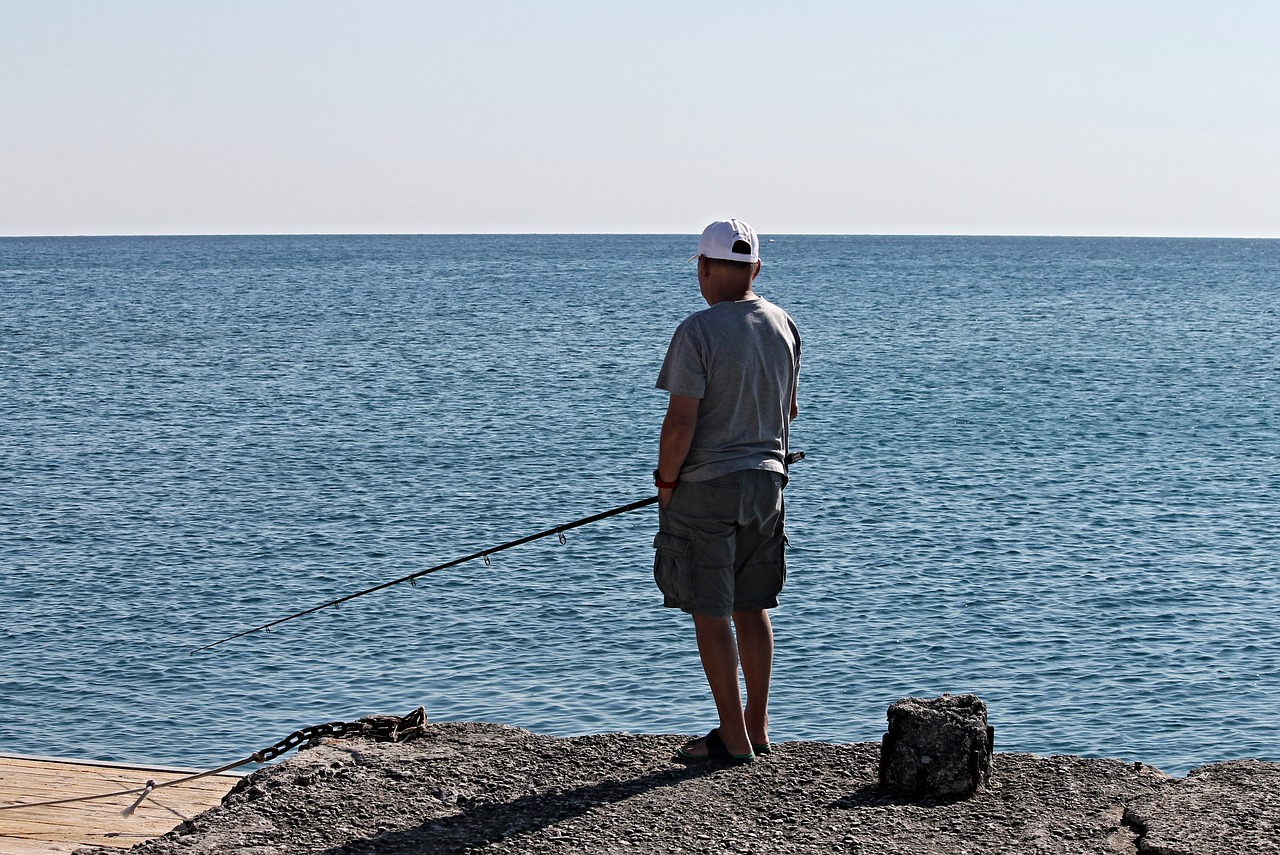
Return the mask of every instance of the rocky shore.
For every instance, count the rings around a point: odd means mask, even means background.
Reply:
[[[245,778],[218,807],[184,823],[166,836],[133,848],[135,855],[227,855],[449,853],[817,853],[844,852],[865,855],[960,855],[964,853],[1157,853],[1161,855],[1235,855],[1280,852],[1280,764],[1236,760],[1203,766],[1179,780],[1142,764],[1064,756],[996,753],[992,785],[966,800],[892,798],[877,788],[879,744],[782,743],[752,765],[683,767],[669,759],[684,737],[620,734],[559,738],[494,724],[434,723],[410,742],[394,743],[332,738]],[[120,850],[81,850],[80,855],[109,855]]]

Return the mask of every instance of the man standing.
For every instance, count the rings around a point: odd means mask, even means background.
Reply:
[[[680,748],[675,759],[686,764],[710,760],[745,762],[768,750],[768,705],[773,653],[773,632],[767,609],[774,608],[785,579],[783,488],[786,482],[789,423],[797,414],[800,335],[788,313],[753,293],[752,286],[761,269],[758,236],[748,224],[734,219],[712,223],[701,233],[696,274],[708,308],[689,316],[675,331],[656,385],[671,394],[660,437],[659,464],[653,475],[659,491],[659,532],[655,538],[655,579],[668,605],[693,615],[698,649],[719,716],[719,727]],[[739,666],[748,692],[744,709],[739,688]]]

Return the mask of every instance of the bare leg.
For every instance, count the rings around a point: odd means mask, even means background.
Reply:
[[[699,653],[716,706],[719,719],[719,736],[730,753],[736,755],[746,755],[752,752],[751,741],[748,736],[739,686],[738,651],[730,618],[726,616],[693,615]]]
[[[744,717],[747,732],[752,744],[768,744],[768,709],[774,642],[771,622],[767,611],[760,609],[734,612],[733,621],[736,629],[737,647],[747,691],[747,701]]]

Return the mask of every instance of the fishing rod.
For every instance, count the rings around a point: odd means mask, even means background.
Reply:
[[[353,593],[229,636],[190,651],[192,655],[235,639],[243,637],[258,631],[269,631],[273,627],[286,622],[351,600],[381,590],[406,582],[413,583],[417,578],[482,557],[487,564],[489,555],[555,534],[564,542],[563,532],[656,503],[659,499],[657,495],[637,501],[493,547]]]

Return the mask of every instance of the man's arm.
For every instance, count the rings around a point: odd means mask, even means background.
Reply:
[[[678,480],[680,472],[690,447],[697,421],[700,399],[671,393],[666,415],[661,428],[658,470],[658,477],[664,482],[674,482]],[[664,509],[669,502],[674,491],[659,489],[659,503]]]
[[[794,386],[793,384],[791,403],[790,407],[789,420],[794,421],[798,414],[798,381]]]

